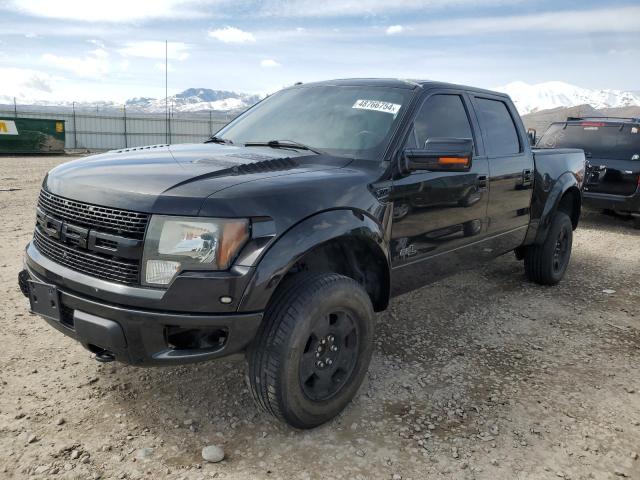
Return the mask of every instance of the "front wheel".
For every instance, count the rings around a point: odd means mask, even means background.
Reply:
[[[347,276],[328,274],[300,274],[289,279],[277,291],[265,314],[265,318],[248,353],[248,380],[255,402],[265,411],[297,428],[313,428],[333,418],[345,408],[357,392],[366,374],[373,350],[374,314],[370,298],[361,285]]]
[[[543,285],[557,285],[565,274],[570,259],[572,247],[572,235],[573,231],[571,219],[566,213],[557,211],[553,219],[547,237],[542,245],[532,245],[527,247],[524,256],[524,261],[526,276],[530,280]]]

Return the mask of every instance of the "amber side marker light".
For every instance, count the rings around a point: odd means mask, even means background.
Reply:
[[[221,240],[221,243],[218,254],[218,263],[222,268],[226,269],[234,259],[235,255],[249,238],[249,226],[247,221],[240,221],[234,222],[225,223]]]
[[[438,157],[438,165],[457,166],[462,167],[469,166],[470,162],[470,158],[466,157]]]

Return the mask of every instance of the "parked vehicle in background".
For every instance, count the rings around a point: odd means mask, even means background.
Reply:
[[[564,276],[571,255],[572,233],[579,223],[585,158],[581,149],[533,150],[513,103],[505,94],[437,82],[363,79],[330,81],[292,87],[272,95],[230,123],[204,144],[131,148],[89,157],[56,167],[45,178],[40,195],[34,237],[26,248],[25,269],[18,278],[32,310],[61,332],[78,340],[102,361],[118,360],[136,365],[170,365],[207,360],[246,350],[250,388],[257,406],[298,428],[312,428],[334,417],[350,402],[364,379],[374,347],[374,312],[386,310],[391,297],[515,250],[529,279],[543,285],[556,285]]]
[[[640,229],[640,118],[590,117],[570,117],[564,122],[553,123],[540,139],[537,145],[544,148],[556,148],[567,147],[584,149],[587,160],[586,175],[583,195],[585,204],[594,208],[614,211],[621,214],[634,216],[634,226]]]

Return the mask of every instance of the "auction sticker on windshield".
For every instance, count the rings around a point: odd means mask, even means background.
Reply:
[[[389,113],[395,115],[397,114],[401,107],[401,105],[399,104],[392,103],[374,100],[358,99],[354,104],[352,108],[359,109],[377,111]]]

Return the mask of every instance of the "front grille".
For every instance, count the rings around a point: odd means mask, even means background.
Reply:
[[[54,195],[42,189],[40,193],[38,205],[44,212],[52,215],[61,220],[85,227],[94,228],[110,233],[119,234],[124,234],[133,238],[142,239],[144,235],[149,218],[148,214],[99,206],[71,200]]]
[[[40,232],[39,226],[35,228],[34,243],[39,252],[52,260],[73,270],[101,279],[128,284],[139,284],[139,261],[135,260],[114,259],[108,256],[74,248],[63,244]]]
[[[54,195],[42,189],[40,193],[38,207],[45,214],[65,223],[86,228],[90,230],[112,234],[117,236],[139,240],[143,239],[150,216],[148,214],[94,205],[68,199]],[[37,224],[34,236],[34,245],[43,255],[58,263],[76,271],[101,279],[126,284],[140,284],[140,259],[126,259],[100,252],[88,250],[70,242],[66,243],[47,234]],[[117,250],[117,242],[102,238],[96,238],[96,247],[103,247]]]

